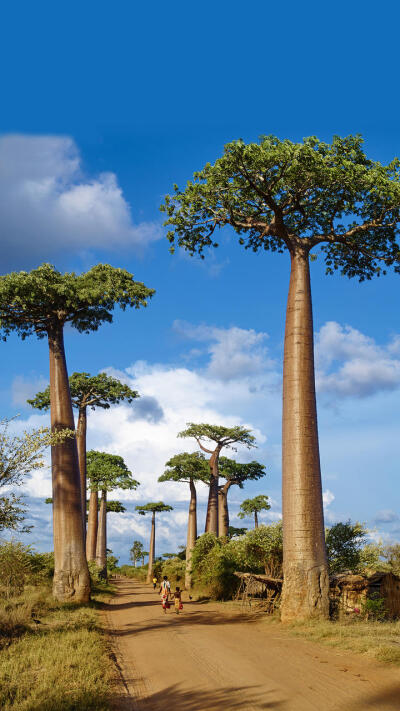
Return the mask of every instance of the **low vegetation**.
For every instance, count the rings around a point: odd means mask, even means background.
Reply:
[[[110,687],[113,669],[106,640],[99,627],[98,608],[99,601],[112,593],[112,587],[93,579],[94,600],[86,606],[56,602],[51,594],[51,582],[54,566],[53,554],[38,554],[29,547],[12,541],[0,543],[0,558],[2,571],[6,573],[1,580],[0,597],[0,708],[4,711],[76,711],[81,708],[90,711],[105,711],[109,709]]]

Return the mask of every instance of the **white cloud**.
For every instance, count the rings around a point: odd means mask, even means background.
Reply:
[[[373,339],[348,326],[342,326],[335,322],[328,322],[320,330],[316,337],[316,385],[319,393],[333,395],[337,398],[350,397],[360,398],[370,396],[378,392],[396,389],[400,386],[400,360],[396,358],[398,336],[385,346],[378,346]]]
[[[25,260],[41,261],[48,260],[49,256],[65,250],[84,253],[93,249],[142,248],[162,235],[157,223],[133,224],[130,207],[123,195],[115,174],[107,171],[90,178],[84,174],[78,148],[72,138],[60,136],[5,135],[0,138],[0,221],[2,225],[2,251],[4,259],[13,264]]]
[[[29,379],[22,375],[18,375],[14,377],[11,385],[12,405],[18,406],[27,407],[27,399],[32,399],[38,391],[44,390],[48,384],[48,380],[42,376],[36,377]]]
[[[393,523],[399,521],[399,515],[391,509],[385,509],[378,512],[375,516],[375,523],[379,524],[388,523]]]
[[[203,325],[197,326],[181,321],[175,321],[173,325],[176,332],[189,339],[208,343],[207,352],[210,357],[207,369],[208,376],[224,380],[231,380],[241,378],[248,378],[263,373],[266,369],[275,366],[274,362],[267,357],[267,349],[265,345],[268,334],[250,329],[235,327],[225,329]]]
[[[323,492],[323,504],[325,508],[328,508],[330,505],[335,499],[335,495],[328,489]]]

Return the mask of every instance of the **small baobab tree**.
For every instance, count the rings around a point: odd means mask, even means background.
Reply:
[[[261,511],[265,510],[269,510],[271,507],[269,503],[269,497],[265,495],[259,495],[251,499],[247,499],[242,502],[240,506],[240,510],[238,514],[237,513],[238,518],[242,519],[250,517],[254,515],[254,524],[255,528],[258,528],[258,515]]]
[[[133,562],[135,567],[137,566],[137,561],[143,558],[144,553],[143,549],[143,545],[140,541],[136,540],[133,543],[132,547],[130,549],[130,558],[132,562]]]
[[[70,394],[64,344],[64,328],[67,323],[82,333],[96,331],[103,322],[112,322],[114,309],[117,305],[122,309],[145,306],[155,291],[136,281],[128,271],[100,264],[83,274],[68,273],[62,274],[49,264],[44,264],[30,272],[11,273],[0,277],[0,334],[4,340],[14,331],[24,340],[33,333],[40,339],[47,337],[49,346],[50,370],[50,406],[52,431],[74,430],[74,419]],[[85,552],[80,476],[76,438],[68,438],[52,447],[53,523],[55,567],[53,586],[53,595],[59,600],[88,601],[90,594],[90,581]]]
[[[291,267],[286,317],[283,376],[282,483],[284,550],[284,580],[281,609],[282,620],[329,616],[329,581],[325,542],[315,389],[312,306],[309,261],[315,248],[325,260],[327,274],[339,269],[342,274],[362,280],[385,274],[386,266],[394,265],[395,271],[400,272],[400,249],[398,241],[400,222],[400,163],[397,158],[386,166],[368,159],[363,150],[363,142],[361,136],[335,137],[330,145],[310,136],[298,144],[271,136],[262,136],[258,143],[247,144],[240,140],[226,144],[223,155],[212,165],[208,163],[182,191],[176,186],[174,195],[167,197],[161,209],[167,213],[171,251],[178,245],[192,254],[202,254],[207,247],[217,247],[215,231],[228,225],[237,233],[239,244],[255,252],[288,251]]]
[[[227,481],[219,487],[219,536],[229,536],[229,523],[228,492],[232,486],[237,485],[242,489],[246,481],[253,481],[258,480],[266,475],[265,466],[255,461],[247,463],[240,463],[225,457],[220,457],[219,463],[220,465],[220,476]]]
[[[98,408],[109,409],[111,405],[118,404],[123,401],[131,403],[139,394],[117,379],[104,373],[93,376],[84,372],[80,373],[74,372],[69,378],[70,395],[73,408],[78,410],[78,419],[76,431],[77,444],[81,486],[82,508],[83,513],[86,514],[86,491],[87,487],[86,476],[86,446],[87,424],[87,411],[88,407],[94,410]],[[41,410],[48,410],[50,406],[50,390],[48,386],[44,391],[38,392],[34,398],[27,401],[32,407]],[[93,560],[95,556],[95,549],[96,541],[92,538],[86,538],[86,552],[87,560]],[[91,491],[92,514],[95,513],[97,523],[97,510],[98,504],[97,491]],[[84,516],[84,527],[86,531],[86,516]]]
[[[133,479],[132,475],[122,457],[108,453],[91,450],[87,454],[87,473],[89,484],[91,489],[96,488],[101,494],[96,546],[96,555],[95,560],[102,576],[106,578],[107,570],[107,562],[106,558],[107,546],[107,510],[111,510],[118,511],[124,508],[119,502],[113,502],[114,506],[109,508],[107,505],[107,493],[115,489],[134,490],[139,486],[139,482]],[[88,530],[92,524],[89,515]]]
[[[170,481],[188,483],[190,488],[190,496],[187,535],[186,556],[185,583],[186,590],[191,588],[191,561],[192,553],[197,537],[197,496],[195,482],[200,482],[209,483],[210,475],[209,467],[203,454],[199,452],[191,453],[184,452],[176,455],[167,462],[164,474],[159,477],[159,482]]]
[[[173,510],[173,507],[162,502],[151,502],[147,504],[135,507],[135,509],[139,514],[144,516],[148,513],[152,513],[151,528],[150,543],[148,569],[146,582],[150,583],[152,579],[153,567],[155,560],[155,519],[156,513],[164,512]]]
[[[241,426],[227,427],[216,425],[188,423],[187,429],[179,433],[178,437],[187,437],[194,438],[202,451],[211,455],[209,462],[210,475],[209,482],[209,495],[206,518],[205,532],[211,532],[218,536],[218,502],[219,480],[219,459],[221,451],[225,447],[235,449],[234,445],[242,444],[249,448],[256,446],[255,439],[250,430]],[[213,449],[206,447],[203,442],[210,442],[214,445]]]

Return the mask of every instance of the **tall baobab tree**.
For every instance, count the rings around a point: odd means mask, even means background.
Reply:
[[[167,505],[162,502],[151,502],[147,504],[135,507],[135,509],[140,515],[144,515],[150,512],[152,514],[151,527],[150,543],[148,569],[146,582],[150,583],[152,579],[153,567],[155,559],[155,519],[156,513],[174,510],[172,506]]]
[[[190,590],[192,577],[191,572],[191,563],[192,553],[197,537],[197,496],[195,482],[199,482],[209,483],[210,475],[210,470],[203,454],[199,452],[191,453],[184,452],[176,455],[167,462],[164,474],[159,477],[159,482],[170,481],[188,483],[190,488],[190,496],[187,535],[185,579],[185,588]]]
[[[219,536],[229,536],[229,522],[228,493],[232,485],[237,485],[242,489],[246,481],[253,481],[258,480],[266,475],[265,466],[255,461],[247,463],[240,463],[225,457],[220,457],[220,476],[227,481],[219,487],[219,505],[218,509],[219,517]]]
[[[90,450],[87,454],[87,474],[91,489],[96,488],[101,493],[96,545],[96,555],[95,560],[100,572],[103,577],[107,577],[107,561],[106,557],[107,549],[107,493],[115,489],[134,490],[139,486],[139,482],[134,479],[130,471],[124,461],[120,456],[94,450]],[[114,510],[118,510],[121,506],[120,502],[115,502]],[[91,523],[89,519],[89,528]]]
[[[218,536],[218,502],[219,480],[219,459],[221,451],[224,447],[235,449],[234,445],[238,444],[242,444],[249,448],[256,446],[255,439],[250,430],[240,426],[231,427],[231,428],[216,425],[188,423],[187,429],[179,433],[178,437],[187,437],[194,438],[202,451],[211,455],[209,461],[210,474],[209,485],[209,495],[206,519],[205,532],[211,532]],[[213,449],[206,447],[203,442],[210,442],[214,445]]]
[[[397,242],[400,223],[400,168],[397,158],[386,167],[365,157],[361,136],[335,137],[330,145],[312,137],[298,144],[266,135],[257,143],[246,144],[241,140],[226,144],[223,155],[213,165],[207,164],[182,191],[176,186],[174,196],[167,196],[162,209],[169,216],[166,222],[172,229],[168,235],[172,252],[176,244],[192,254],[202,254],[207,247],[218,247],[214,232],[228,224],[233,228],[241,245],[255,252],[276,251],[289,253],[291,266],[285,335],[283,379],[283,430],[282,441],[283,463],[284,580],[281,610],[282,620],[329,616],[329,579],[325,544],[314,371],[313,327],[309,263],[312,250],[318,249],[330,274],[339,269],[342,274],[362,280],[385,274],[385,267],[392,264],[400,273],[400,248]]]
[[[70,394],[64,344],[64,325],[69,324],[81,333],[96,331],[103,322],[112,322],[114,307],[119,306],[123,311],[128,307],[139,308],[146,305],[154,290],[148,288],[142,283],[134,281],[132,274],[124,270],[100,264],[83,274],[68,273],[62,274],[49,264],[44,264],[30,272],[11,273],[0,277],[0,334],[4,340],[14,331],[24,340],[31,335],[48,339],[50,364],[50,397],[51,427],[53,432],[74,428],[74,418]],[[57,600],[88,601],[90,594],[90,578],[85,553],[80,478],[76,438],[69,438],[52,447],[53,521],[55,568],[52,592]]]
[[[72,406],[78,410],[78,419],[76,434],[81,485],[82,510],[84,518],[84,530],[86,530],[86,492],[87,488],[86,475],[86,446],[87,424],[87,408],[94,410],[98,408],[109,409],[111,405],[118,404],[123,401],[131,403],[135,398],[139,397],[138,393],[117,379],[104,373],[93,376],[85,372],[80,373],[74,372],[69,378],[69,384]],[[48,386],[44,391],[38,392],[34,398],[27,401],[32,407],[41,410],[48,410],[50,406],[50,390]],[[98,505],[97,492],[92,490],[90,499],[92,508],[92,518],[96,515],[96,526]],[[94,560],[93,540],[86,538],[86,552],[87,560]]]
[[[240,510],[237,516],[241,519],[247,518],[254,515],[254,523],[256,529],[259,525],[258,520],[258,514],[263,510],[269,510],[271,507],[268,501],[269,497],[265,495],[259,495],[251,499],[247,499],[242,502],[240,506]]]

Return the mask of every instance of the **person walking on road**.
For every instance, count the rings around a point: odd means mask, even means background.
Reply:
[[[168,577],[165,575],[161,584],[159,594],[160,592],[161,600],[162,607],[163,609],[165,614],[170,605],[169,604],[170,584],[168,580]]]
[[[153,577],[153,581],[152,579],[153,584],[153,588],[155,591],[157,584],[157,577]]]
[[[181,592],[180,587],[176,587],[176,589],[174,593],[173,592],[174,597],[174,601],[175,609],[176,614],[179,614],[179,611],[183,609],[183,606],[181,596]]]

